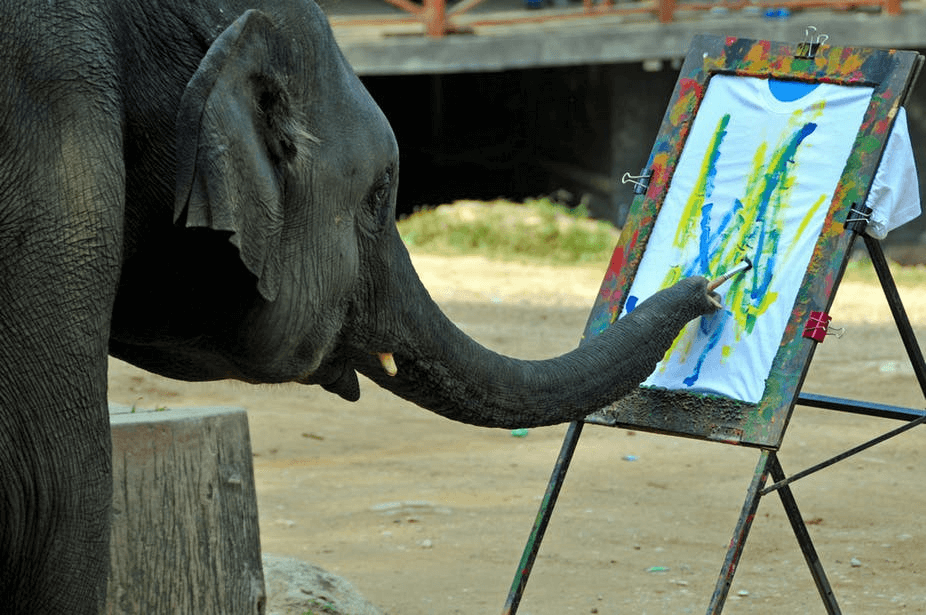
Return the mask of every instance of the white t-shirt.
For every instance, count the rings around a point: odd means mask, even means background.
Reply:
[[[712,77],[691,129],[623,310],[630,311],[638,302],[685,276],[700,275],[713,279],[749,257],[754,268],[719,287],[725,309],[688,324],[645,385],[718,394],[748,402],[759,401],[828,210],[873,92],[872,88],[821,83],[796,100],[784,101],[773,96],[766,79],[720,75]],[[882,185],[897,186],[897,180],[888,176]]]
[[[872,183],[866,203],[873,211],[865,232],[878,239],[884,239],[890,231],[919,216],[921,211],[917,171],[911,141],[909,134],[905,109],[901,107],[898,112],[882,158]]]

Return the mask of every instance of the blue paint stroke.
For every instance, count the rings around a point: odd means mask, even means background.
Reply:
[[[701,208],[701,220],[700,224],[701,234],[699,238],[699,254],[697,259],[683,271],[686,276],[698,275],[713,277],[717,272],[713,272],[710,263],[711,257],[728,242],[730,228],[735,216],[743,206],[739,199],[735,199],[732,211],[726,213],[718,222],[716,231],[712,231],[710,225],[710,217],[713,207],[713,203],[705,203]]]
[[[704,273],[709,271],[709,261],[711,254],[711,243],[710,214],[713,208],[713,203],[705,203],[701,208],[701,214],[699,250],[699,259],[700,269],[699,273],[703,275]]]
[[[769,89],[773,96],[780,101],[785,102],[792,102],[801,99],[818,87],[819,83],[812,83],[788,80],[768,79],[768,85]]]
[[[699,327],[698,337],[702,337],[707,336],[708,340],[704,349],[700,354],[691,374],[683,379],[683,383],[687,386],[691,387],[697,382],[700,377],[703,366],[707,356],[719,343],[724,329],[731,316],[730,311],[724,310],[719,313],[709,316],[702,317]]]

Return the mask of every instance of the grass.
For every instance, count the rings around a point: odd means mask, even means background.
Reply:
[[[544,198],[517,203],[502,200],[490,202],[462,201],[414,213],[398,223],[400,234],[408,246],[421,251],[446,255],[479,254],[498,260],[512,260],[558,264],[607,263],[619,236],[619,231],[611,224],[590,219],[585,208],[570,209]]]
[[[911,266],[901,266],[896,263],[889,263],[893,279],[897,286],[914,287],[926,285],[926,266],[921,265]],[[851,261],[848,265],[843,280],[875,285],[879,284],[878,278],[871,263],[867,258]]]
[[[584,208],[569,209],[544,197],[519,203],[501,200],[488,202],[462,201],[417,212],[398,222],[400,234],[410,248],[423,252],[445,255],[479,254],[497,260],[532,262],[557,265],[585,264],[606,267],[620,234],[619,230],[609,223],[592,220]],[[902,266],[892,263],[892,274],[898,286],[926,286],[926,266]],[[849,262],[844,280],[878,285],[878,279],[868,258]]]
[[[326,602],[321,602],[313,599],[309,605],[310,609],[301,615],[340,615],[340,611],[338,611],[334,605]]]

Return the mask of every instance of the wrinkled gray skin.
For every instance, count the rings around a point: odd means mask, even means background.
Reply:
[[[159,374],[186,380],[233,378],[249,382],[297,382],[320,385],[348,399],[358,398],[357,370],[405,398],[452,419],[485,426],[524,427],[574,420],[625,393],[646,377],[685,322],[712,309],[703,279],[689,279],[649,300],[579,351],[547,362],[524,362],[493,355],[464,336],[439,312],[417,278],[393,223],[398,171],[397,145],[389,125],[337,49],[323,14],[307,0],[196,3],[177,0],[4,1],[0,23],[0,144],[0,604],[5,613],[97,613],[104,598],[111,491],[110,440],[106,404],[107,352]],[[394,352],[399,375],[386,376],[374,353]]]

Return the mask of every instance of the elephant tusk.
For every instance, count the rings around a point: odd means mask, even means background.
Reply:
[[[395,376],[398,371],[394,356],[392,353],[376,353],[384,370],[390,376]]]

